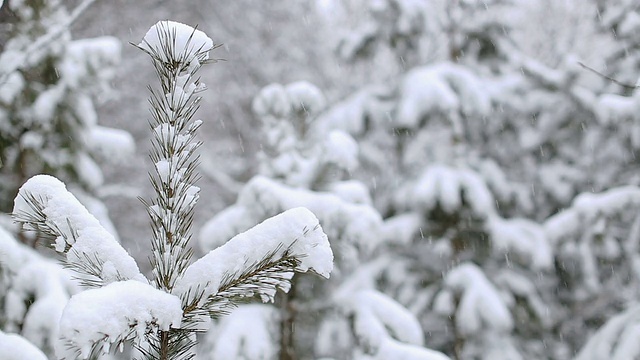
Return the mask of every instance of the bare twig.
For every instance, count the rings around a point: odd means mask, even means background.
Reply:
[[[581,62],[578,62],[579,65],[584,68],[604,78],[609,81],[610,81],[622,87],[629,89],[635,89],[640,88],[640,86],[638,85],[632,85],[625,83],[622,82],[614,78],[604,74],[598,71],[593,68],[588,66]]]

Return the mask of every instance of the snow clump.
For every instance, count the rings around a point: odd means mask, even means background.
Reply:
[[[177,22],[165,20],[166,21],[160,21],[151,27],[146,34],[138,47],[152,54],[157,55],[163,62],[168,63],[175,59],[182,59],[191,62],[193,59],[198,61],[197,65],[204,61],[209,59],[209,55],[208,51],[213,48],[213,41],[202,31],[195,29],[188,25]],[[166,40],[160,38],[166,34],[171,34],[172,46],[165,50]]]

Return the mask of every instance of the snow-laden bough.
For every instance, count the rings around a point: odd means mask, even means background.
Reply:
[[[179,298],[144,283],[131,281],[115,282],[98,289],[91,289],[80,293],[72,297],[65,308],[60,321],[60,339],[56,346],[56,355],[61,358],[76,358],[78,354],[81,359],[87,359],[95,347],[100,347],[101,351],[105,353],[109,351],[111,346],[121,347],[126,341],[133,340],[139,344],[144,342],[145,334],[155,330],[162,330],[167,331],[171,327],[180,328],[183,312]]]
[[[257,294],[265,301],[272,300],[277,288],[288,292],[293,271],[304,272],[311,271],[328,279],[333,268],[333,255],[327,237],[314,214],[305,208],[295,208],[268,219],[245,232],[234,237],[225,244],[213,250],[187,268],[182,278],[177,281],[173,293],[182,297],[187,304],[197,302],[202,305],[221,292],[230,290],[238,279],[261,275],[261,271],[277,265],[281,260],[292,261],[286,265],[294,265],[296,268],[284,267],[280,281],[270,280],[257,286],[246,285],[236,291],[239,296],[250,296]]]
[[[38,175],[29,179],[20,189],[14,203],[13,215],[16,221],[23,224],[24,228],[28,230],[37,230],[55,239],[53,246],[56,251],[67,254],[67,263],[74,269],[85,271],[77,271],[86,277],[85,284],[103,285],[116,281],[133,279],[147,283],[146,278],[141,274],[135,261],[115,239],[83,205],[69,192],[61,181],[49,175]]]

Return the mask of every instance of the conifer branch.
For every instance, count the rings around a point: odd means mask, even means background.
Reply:
[[[193,78],[197,70],[207,60],[209,48],[202,45],[192,49],[192,42],[197,29],[193,30],[183,49],[176,49],[177,31],[167,23],[159,22],[155,30],[159,43],[151,45],[145,37],[141,44],[136,46],[151,56],[156,73],[160,81],[160,92],[150,88],[151,119],[150,124],[152,132],[150,158],[155,165],[155,170],[148,176],[157,197],[149,202],[143,201],[151,221],[153,234],[151,263],[154,270],[154,280],[159,288],[171,291],[177,278],[189,264],[193,251],[188,247],[193,220],[193,209],[198,199],[199,189],[194,185],[200,177],[195,171],[199,158],[193,154],[201,143],[194,140],[196,132],[202,122],[192,120],[199,107],[200,98],[194,95],[205,88],[198,78]]]
[[[104,262],[96,256],[91,256],[85,253],[81,254],[71,248],[78,238],[78,232],[68,218],[66,222],[67,228],[62,230],[59,225],[52,221],[50,221],[45,213],[45,201],[40,197],[29,192],[25,192],[19,194],[29,207],[29,211],[19,211],[13,214],[14,221],[22,225],[23,229],[36,231],[40,237],[50,240],[49,246],[56,246],[54,241],[60,238],[64,239],[64,248],[61,252],[66,255],[72,253],[74,259],[82,259],[79,261],[73,261],[66,257],[63,260],[64,267],[73,271],[79,275],[74,279],[79,280],[80,285],[89,288],[98,288],[105,285],[105,279],[102,278],[102,271]],[[125,278],[119,276],[120,280],[126,280]]]
[[[199,197],[199,188],[194,185],[199,179],[196,169],[199,159],[194,153],[202,144],[195,140],[195,135],[201,124],[201,120],[192,120],[202,99],[195,95],[206,89],[199,78],[194,78],[196,72],[203,64],[208,63],[208,53],[215,46],[207,46],[208,41],[196,40],[197,29],[191,29],[191,33],[184,44],[180,38],[175,23],[161,21],[154,26],[137,47],[150,56],[160,83],[160,91],[149,87],[151,112],[150,128],[152,133],[150,159],[155,166],[149,177],[156,196],[150,202],[143,200],[152,226],[152,254],[150,258],[156,287],[171,294],[177,279],[184,273],[194,252],[189,246],[193,221],[193,209]],[[146,359],[175,360],[188,360],[196,357],[192,350],[196,341],[193,327],[186,323],[179,329],[172,328],[167,331],[157,331],[149,336],[149,348],[139,350]]]
[[[263,302],[273,302],[277,288],[287,293],[290,288],[294,270],[298,268],[301,262],[301,256],[292,254],[293,243],[282,253],[282,245],[265,255],[259,262],[249,264],[245,259],[245,266],[240,273],[229,273],[223,278],[218,292],[208,297],[203,306],[199,305],[204,293],[198,289],[192,291],[198,295],[192,297],[190,292],[186,293],[185,299],[193,299],[184,308],[186,317],[198,318],[205,315],[209,317],[216,318],[227,313],[239,303],[253,296],[258,294]]]

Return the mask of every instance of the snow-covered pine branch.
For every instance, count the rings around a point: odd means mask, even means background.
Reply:
[[[246,184],[239,195],[236,203],[218,214],[204,225],[200,233],[200,245],[205,251],[218,246],[234,233],[244,231],[253,225],[281,212],[298,207],[304,207],[310,210],[320,219],[324,230],[334,243],[334,247],[338,247],[342,250],[339,256],[338,264],[352,266],[356,260],[358,252],[368,253],[380,243],[379,229],[383,226],[381,216],[370,205],[350,203],[331,193],[314,191],[302,188],[292,188],[262,176],[256,176]]]
[[[13,213],[15,221],[20,222],[25,230],[35,230],[42,236],[47,236],[53,240],[52,247],[57,251],[66,255],[66,265],[80,276],[82,284],[88,287],[101,287],[112,282],[133,279],[146,282],[135,261],[105,228],[101,226],[97,219],[69,192],[61,181],[49,175],[37,175],[28,180],[20,189],[15,201]]]
[[[227,310],[234,298],[250,297],[257,293],[264,302],[273,301],[277,289],[288,292],[293,271],[304,272],[310,270],[323,277],[328,278],[333,268],[333,255],[327,239],[316,217],[306,208],[295,208],[268,219],[249,230],[236,236],[194,263],[186,270],[183,277],[178,280],[174,292],[182,297],[187,312],[194,308],[196,313],[204,311],[212,316]]]
[[[65,309],[60,321],[60,330],[61,338],[57,345],[56,354],[66,359],[87,358],[92,354],[107,353],[113,348],[122,350],[125,343],[136,340],[144,350],[147,337],[150,332],[161,330],[168,331],[169,327],[180,328],[182,317],[182,310],[179,298],[145,283],[131,280],[115,282],[97,289],[91,289],[80,293],[72,297]]]
[[[192,119],[199,106],[200,98],[195,94],[205,89],[205,85],[193,77],[201,66],[209,60],[209,52],[214,46],[212,41],[205,33],[183,24],[167,21],[160,21],[150,29],[137,47],[147,53],[152,59],[161,87],[159,92],[152,89],[150,99],[152,119],[150,123],[152,128],[152,146],[150,157],[155,165],[154,172],[149,176],[157,197],[149,203],[145,203],[152,225],[153,236],[151,261],[157,287],[171,292],[177,278],[189,264],[193,252],[187,245],[189,241],[194,207],[198,199],[200,189],[194,185],[198,176],[195,171],[197,163],[194,153],[201,143],[194,141],[195,133],[203,121]]]

